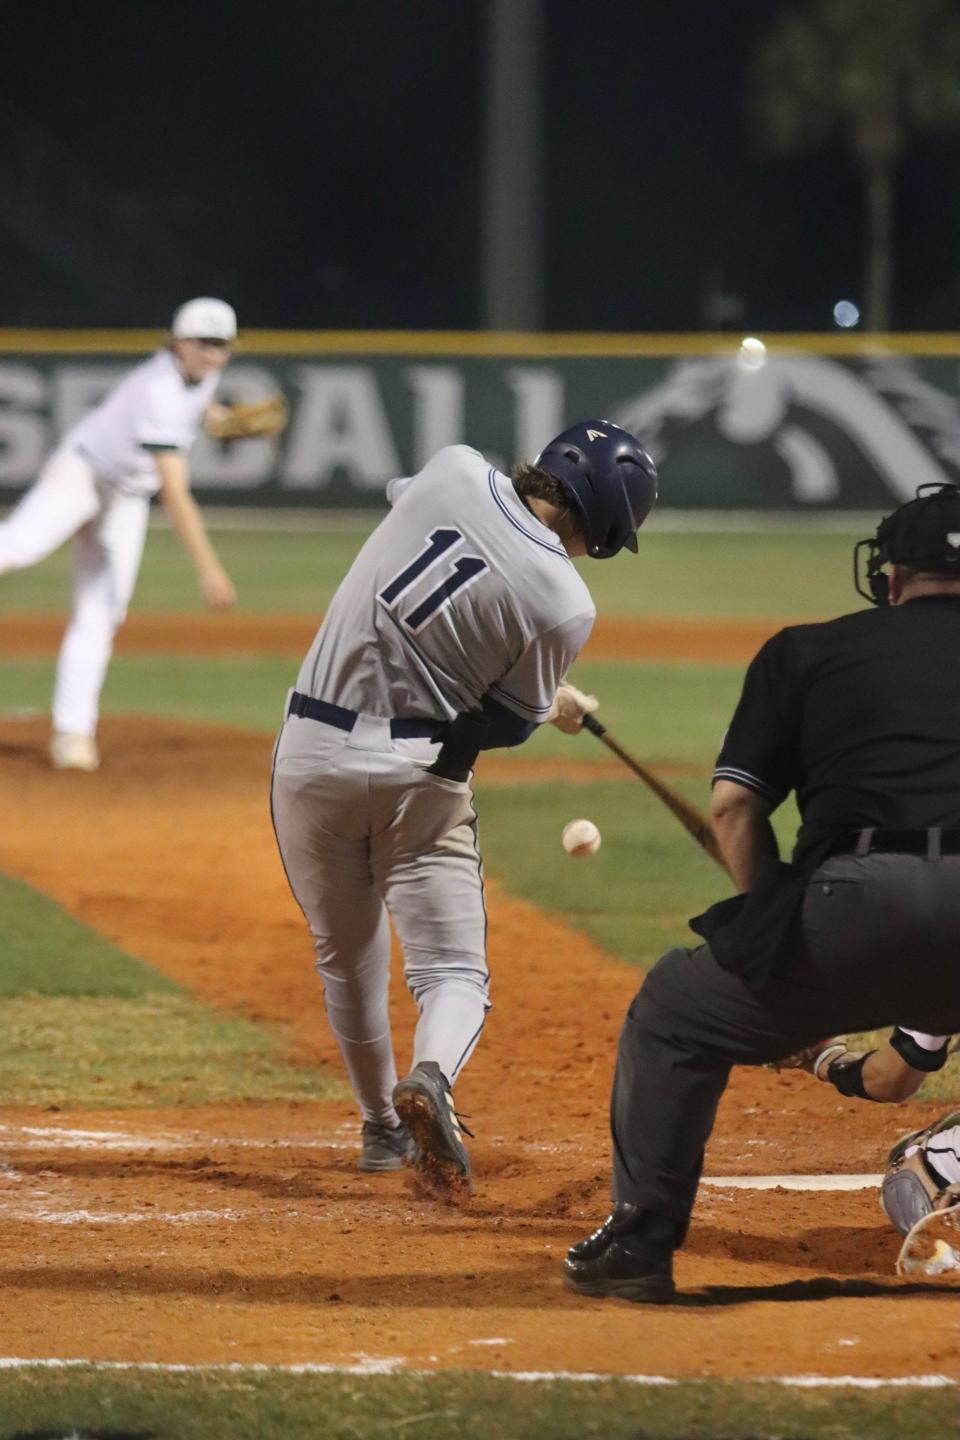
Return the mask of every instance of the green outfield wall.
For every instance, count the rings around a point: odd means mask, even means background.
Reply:
[[[750,509],[889,508],[927,481],[960,480],[960,335],[771,335],[744,350],[740,335],[536,335],[440,332],[253,332],[245,334],[221,386],[221,399],[243,399],[281,389],[291,409],[290,425],[278,440],[222,444],[203,437],[193,451],[194,489],[203,502],[308,507],[381,507],[386,480],[416,471],[437,448],[465,440],[502,465],[533,454],[555,433],[574,419],[603,414],[641,435],[661,465],[663,503],[675,507]],[[14,502],[69,426],[104,394],[123,372],[164,340],[158,332],[0,331],[0,504]]]

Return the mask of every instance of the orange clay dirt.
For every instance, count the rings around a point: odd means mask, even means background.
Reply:
[[[488,876],[493,1010],[480,1046],[456,1090],[475,1135],[473,1196],[456,1208],[419,1197],[405,1175],[363,1176],[355,1168],[358,1126],[350,1102],[73,1112],[9,1108],[0,1111],[0,1355],[171,1362],[382,1363],[421,1368],[760,1377],[786,1375],[889,1377],[958,1373],[957,1292],[894,1278],[898,1239],[880,1211],[875,1189],[830,1193],[704,1185],[677,1273],[682,1302],[666,1309],[584,1300],[563,1291],[559,1267],[565,1249],[606,1213],[608,1163],[606,1107],[620,1017],[637,983],[637,974]],[[104,763],[98,774],[52,773],[45,762],[46,721],[0,718],[0,865],[213,1004],[276,1025],[292,1059],[336,1066],[304,923],[287,889],[273,845],[266,799],[272,737],[181,721],[108,718],[100,729]],[[800,1073],[737,1070],[724,1100],[705,1168],[708,1177],[877,1172],[895,1135],[936,1114],[937,1106],[912,1104],[897,1111],[844,1099]],[[155,618],[125,630],[127,646],[168,633],[167,648],[206,649],[205,621],[196,640],[176,616],[175,641]],[[394,1011],[401,1069],[408,1056],[413,1004],[395,982]],[[258,622],[246,643],[234,624],[236,648],[274,647],[285,622]],[[481,809],[483,785],[496,783],[496,766],[482,759],[477,775]]]

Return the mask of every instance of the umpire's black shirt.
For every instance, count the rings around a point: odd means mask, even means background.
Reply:
[[[749,666],[739,702],[719,756],[714,778],[731,780],[764,795],[775,808],[795,789],[802,821],[793,858],[799,860],[825,837],[867,827],[916,830],[934,826],[960,830],[960,595],[923,595],[900,605],[865,610],[826,622],[785,628],[766,642]]]

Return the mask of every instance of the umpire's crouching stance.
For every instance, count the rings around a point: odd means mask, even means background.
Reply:
[[[789,627],[770,639],[753,660],[715,771],[711,814],[724,858],[740,893],[691,922],[708,944],[670,950],[653,968],[628,1011],[620,1041],[612,1098],[613,1213],[595,1233],[570,1249],[565,1267],[568,1286],[585,1295],[663,1302],[673,1295],[672,1254],[685,1238],[715,1113],[732,1065],[774,1062],[826,1035],[898,1024],[937,1033],[960,1028],[960,488],[925,485],[854,551],[857,589],[878,606],[823,623]],[[802,822],[791,864],[780,863],[768,816],[795,789]],[[849,1095],[863,1095],[862,1062],[850,1064],[841,1087]],[[857,570],[865,551],[865,591]]]

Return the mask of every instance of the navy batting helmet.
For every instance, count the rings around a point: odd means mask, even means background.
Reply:
[[[657,472],[652,458],[635,437],[617,425],[603,419],[591,419],[568,428],[546,446],[533,463],[560,483],[573,501],[582,523],[588,554],[595,558],[610,558],[624,547],[637,552],[636,532],[653,507],[657,497]]]

